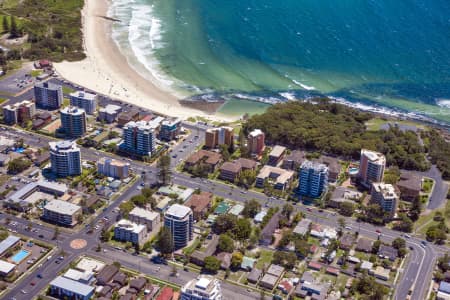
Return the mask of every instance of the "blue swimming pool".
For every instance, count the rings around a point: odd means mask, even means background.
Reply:
[[[30,252],[26,250],[20,250],[20,251],[15,254],[15,255],[11,257],[11,260],[16,264],[18,264],[30,254]]]

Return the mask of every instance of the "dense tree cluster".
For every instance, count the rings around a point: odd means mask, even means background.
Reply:
[[[27,160],[29,159],[21,158],[17,158],[12,160],[8,163],[7,171],[11,174],[17,174],[25,170],[31,166],[31,161]]]
[[[442,177],[446,180],[450,180],[450,143],[446,141],[442,135],[436,130],[431,130],[422,134],[424,139],[427,141],[429,155],[431,159],[432,163],[436,164],[439,169],[442,173]]]
[[[373,115],[323,99],[315,99],[315,104],[307,102],[290,102],[272,106],[264,114],[252,116],[243,127],[247,132],[252,129],[259,128],[266,133],[266,140],[271,143],[285,145],[293,149],[302,149],[321,152],[325,154],[336,155],[355,159],[359,158],[361,147],[385,153],[388,165],[395,165],[403,169],[426,170],[429,166],[425,158],[425,151],[416,133],[409,131],[404,132],[394,126],[387,130],[373,131],[368,131],[365,124]]]
[[[364,299],[373,300],[380,300],[384,299],[387,294],[389,293],[389,289],[383,285],[376,282],[375,278],[364,273],[363,272],[363,276],[354,280],[350,290],[352,294],[357,294],[364,295]]]
[[[81,9],[84,3],[84,0],[73,0],[59,1],[45,0],[41,1],[31,0],[18,1],[14,7],[5,9],[7,13],[17,17],[10,20],[9,29],[12,38],[20,36],[24,34],[28,34],[28,41],[31,47],[23,52],[23,56],[30,59],[49,58],[55,61],[60,61],[64,59],[73,60],[79,60],[85,57],[82,44],[81,19]],[[16,18],[19,20],[16,25]]]

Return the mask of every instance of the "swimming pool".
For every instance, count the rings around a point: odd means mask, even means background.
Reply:
[[[30,254],[30,252],[26,250],[20,250],[20,251],[15,254],[15,255],[11,257],[11,260],[16,264],[18,264]]]

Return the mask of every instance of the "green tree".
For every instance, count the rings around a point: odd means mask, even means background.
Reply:
[[[394,230],[396,230],[404,232],[411,232],[413,228],[413,223],[411,219],[405,214],[403,213],[399,213],[399,215],[400,221],[394,222],[393,227]]]
[[[171,172],[170,165],[171,161],[170,156],[167,154],[161,157],[158,161],[157,168],[158,166],[158,174],[159,182],[163,185],[167,185],[170,183],[171,179]]]
[[[218,259],[214,256],[209,256],[204,259],[204,268],[206,272],[213,273],[215,274],[220,268],[221,263],[219,259]]]
[[[292,205],[293,204],[287,203],[283,206],[281,213],[287,220],[289,219],[294,209]]]
[[[348,201],[345,201],[341,203],[339,208],[339,212],[341,215],[349,217],[353,215],[354,211],[354,207],[353,203]]]
[[[11,16],[11,20],[10,37],[12,38],[16,38],[20,36],[20,33],[17,25],[16,20],[14,16]]]
[[[172,235],[169,229],[163,227],[159,233],[156,245],[161,253],[164,255],[172,254],[174,250],[174,246],[173,239]]]
[[[220,234],[233,231],[237,222],[237,217],[233,215],[229,214],[225,214],[217,217],[215,222],[213,226],[213,229],[215,233]]]
[[[297,258],[295,254],[296,253],[284,251],[276,251],[273,256],[272,263],[281,265],[288,269],[291,269],[295,267],[296,262]]]
[[[379,240],[377,240],[373,243],[372,248],[372,254],[377,254],[381,245],[381,241]]]
[[[251,230],[252,226],[250,220],[246,218],[239,218],[236,223],[236,226],[234,230],[234,234],[238,240],[245,240],[249,238],[251,233]]]
[[[245,217],[250,218],[254,218],[255,215],[259,212],[261,208],[261,204],[255,199],[252,199],[245,202],[244,209],[242,213]]]
[[[400,238],[397,238],[392,241],[392,247],[393,247],[398,250],[398,249],[405,248],[406,246],[406,241],[404,239]]]
[[[224,161],[228,161],[230,159],[230,155],[228,147],[226,144],[221,144],[223,145],[219,145],[219,150],[221,154]]]
[[[109,231],[107,227],[105,226],[104,226],[101,231],[100,240],[103,242],[108,242],[110,240],[111,236]]]
[[[232,253],[234,250],[234,240],[227,234],[222,234],[219,236],[219,240],[217,248],[221,251],[224,252]]]
[[[302,258],[306,258],[308,256],[310,248],[310,246],[306,240],[302,239],[297,239],[295,242],[295,250],[298,256]]]
[[[17,174],[27,169],[31,166],[31,161],[27,160],[29,159],[21,158],[17,158],[12,160],[8,163],[8,167],[7,169],[8,173],[13,174]]]
[[[2,21],[3,33],[8,32],[9,32],[9,23],[7,17],[8,16],[3,16],[3,17]]]
[[[282,236],[278,243],[277,247],[280,249],[282,249],[288,246],[292,239],[292,232],[290,231],[284,231]]]
[[[231,262],[231,266],[233,269],[237,269],[241,266],[243,259],[243,254],[240,252],[234,252],[232,255]]]

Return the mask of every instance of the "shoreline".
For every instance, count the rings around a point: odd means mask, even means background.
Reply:
[[[87,56],[83,61],[54,63],[54,67],[59,75],[65,79],[97,93],[141,107],[145,108],[164,115],[186,119],[192,116],[199,116],[209,119],[223,121],[232,121],[236,119],[215,114],[211,115],[204,111],[184,106],[179,102],[177,97],[157,86],[150,80],[146,79],[130,66],[126,58],[119,50],[111,35],[111,26],[113,21],[106,18],[110,0],[85,0],[85,4],[81,12],[82,18],[83,45]]]

